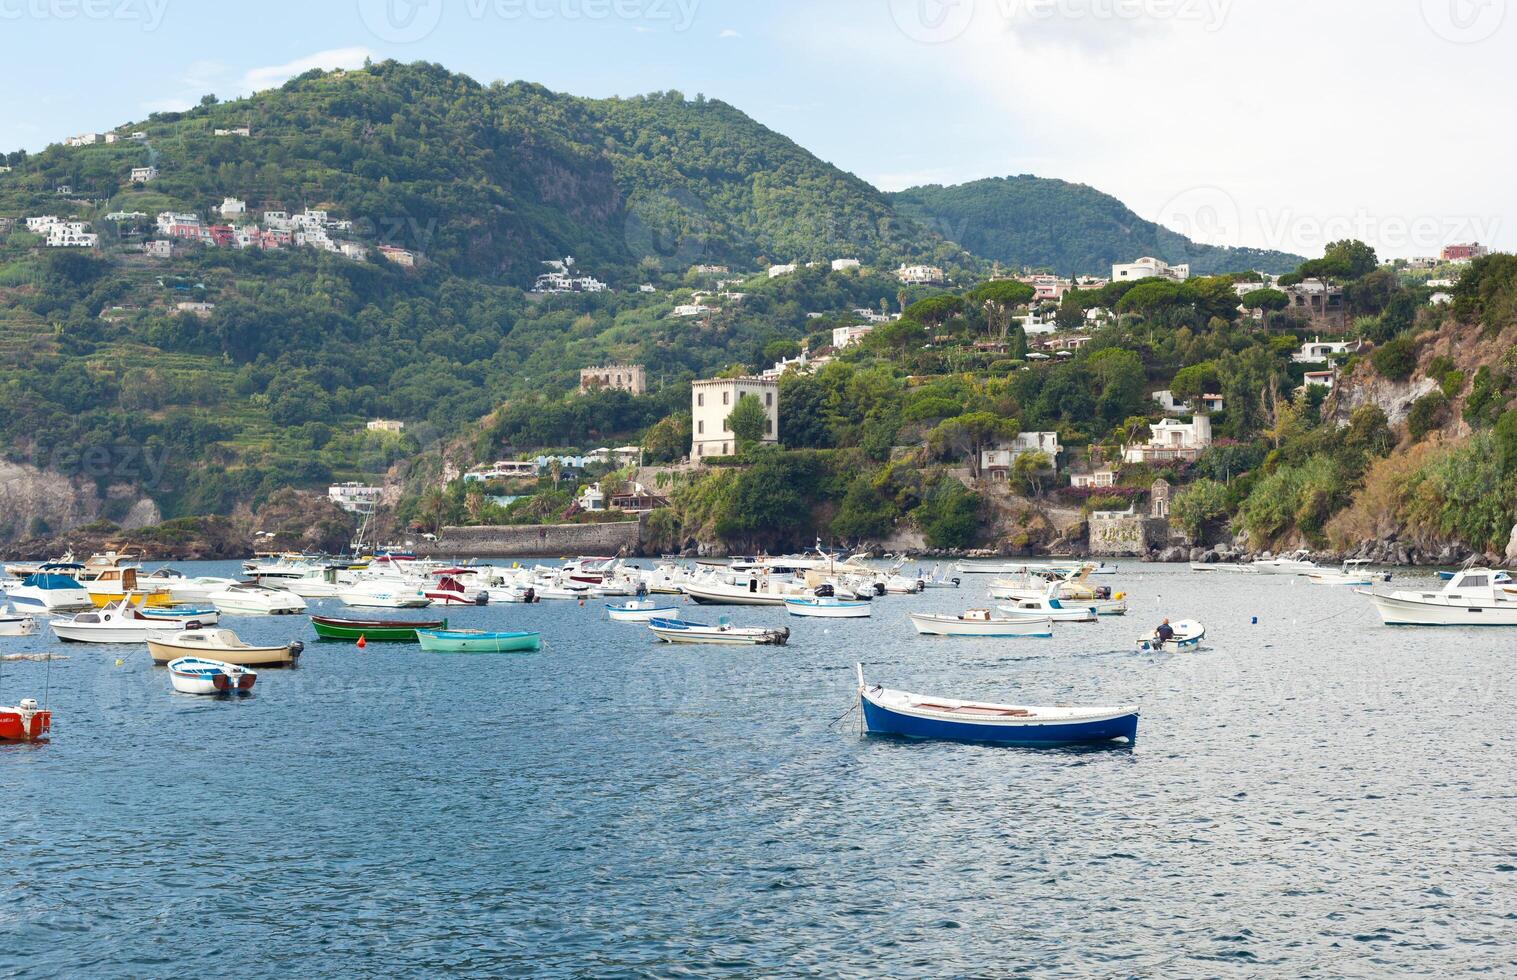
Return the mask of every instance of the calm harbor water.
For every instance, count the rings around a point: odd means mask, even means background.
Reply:
[[[69,662],[3,665],[0,704],[48,692],[56,723],[51,744],[0,748],[0,798],[7,805],[0,856],[0,973],[32,976],[345,974],[690,975],[1383,975],[1517,972],[1517,861],[1513,631],[1386,630],[1360,597],[1294,579],[1211,575],[1132,564],[1107,582],[1130,591],[1132,616],[1058,628],[1053,642],[920,640],[905,612],[985,606],[986,578],[966,579],[964,590],[881,600],[871,621],[792,621],[793,645],[782,649],[661,648],[642,627],[605,622],[598,604],[448,610],[454,626],[541,629],[547,645],[539,655],[492,658],[433,657],[408,646],[317,644],[305,619],[224,618],[248,641],[307,641],[300,670],[261,673],[256,698],[228,703],[175,696],[142,647],[63,647],[49,635],[0,641],[0,653],[64,651]],[[1046,752],[859,738],[852,664],[863,659],[872,681],[926,693],[1029,703],[1140,703],[1144,712],[1136,748]],[[1163,615],[1201,619],[1211,628],[1206,650],[1183,657],[1134,654],[1131,645]],[[783,610],[728,610],[740,624],[784,623]],[[232,564],[180,565],[193,574],[234,574]]]

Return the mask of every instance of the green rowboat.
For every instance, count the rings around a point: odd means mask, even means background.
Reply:
[[[367,642],[396,642],[413,643],[418,641],[418,630],[446,630],[449,622],[370,621],[337,619],[326,617],[311,617],[311,621],[319,637],[324,640],[357,642],[360,638]]]

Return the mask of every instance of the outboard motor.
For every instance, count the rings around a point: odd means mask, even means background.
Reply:
[[[882,597],[886,595],[887,591],[884,583],[879,582],[875,582],[873,586],[874,593],[876,597]]]
[[[815,589],[814,593],[817,598],[831,598],[836,596],[835,588],[830,584],[822,584]]]
[[[489,602],[489,597],[488,592],[482,590],[476,595],[474,604],[478,606],[486,606]]]
[[[303,653],[305,648],[303,642],[299,641],[295,641],[290,644],[290,652],[292,660],[298,660]]]
[[[962,583],[962,578],[956,577],[951,580],[955,588],[960,588]]]
[[[525,596],[525,602],[528,604],[536,604],[539,600],[534,588],[529,587],[526,591]]]
[[[1096,588],[1095,593],[1097,600],[1106,601],[1112,599],[1112,592],[1110,587],[1103,587]]]
[[[925,593],[926,589],[926,584],[925,580],[918,579],[916,583],[915,593],[920,594]]]

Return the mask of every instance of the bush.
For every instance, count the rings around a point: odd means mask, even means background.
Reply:
[[[1408,417],[1408,428],[1413,441],[1421,441],[1429,433],[1442,427],[1447,421],[1448,397],[1441,391],[1435,391],[1414,402]]]
[[[1395,381],[1404,381],[1410,378],[1416,366],[1416,344],[1410,337],[1403,335],[1388,342],[1375,350],[1372,356],[1372,362],[1375,368],[1383,377]]]
[[[1194,538],[1199,539],[1210,524],[1227,515],[1231,498],[1226,486],[1213,480],[1202,479],[1178,492],[1171,501],[1171,515]]]
[[[961,550],[974,546],[980,526],[979,514],[981,501],[979,497],[971,493],[956,480],[946,479],[939,483],[932,494],[917,510],[917,520],[930,546],[939,549]]]

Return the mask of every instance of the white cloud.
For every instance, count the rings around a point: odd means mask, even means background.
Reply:
[[[736,38],[741,38],[742,34],[738,31],[733,29],[726,29],[720,32],[719,37],[723,39]]]
[[[192,62],[176,82],[177,92],[142,103],[148,111],[185,111],[198,104],[203,95],[214,94],[223,99],[242,97],[281,85],[300,74],[315,68],[331,70],[360,68],[373,52],[360,46],[319,52],[285,64],[252,68],[240,73],[233,67],[217,61],[203,60]]]
[[[373,54],[370,49],[362,47],[350,47],[323,51],[285,64],[249,69],[242,78],[243,95],[281,86],[290,79],[313,69],[333,70],[338,69],[350,70],[360,68]]]

